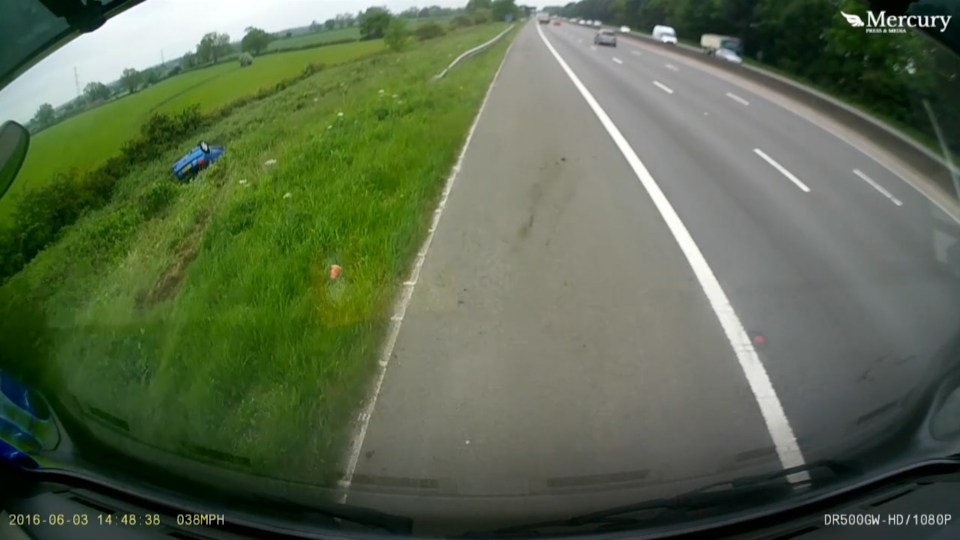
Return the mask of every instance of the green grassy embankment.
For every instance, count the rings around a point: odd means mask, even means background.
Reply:
[[[0,328],[19,361],[52,365],[65,390],[81,402],[127,423],[134,438],[169,450],[206,449],[241,457],[253,471],[284,478],[323,483],[338,477],[338,460],[378,354],[394,296],[425,234],[433,208],[511,36],[434,83],[427,82],[455,56],[501,32],[506,25],[492,24],[458,31],[442,38],[412,45],[407,52],[387,54],[324,70],[270,97],[236,110],[200,135],[227,147],[227,155],[187,186],[172,183],[168,166],[180,151],[172,151],[121,181],[110,205],[87,214],[0,289]],[[341,264],[344,272],[338,281],[329,278],[329,265]]]

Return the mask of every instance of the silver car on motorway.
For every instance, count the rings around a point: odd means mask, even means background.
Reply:
[[[719,48],[714,54],[716,57],[735,64],[742,64],[742,57],[736,52],[729,49],[723,48]]]
[[[607,45],[615,47],[617,46],[617,38],[616,33],[612,30],[604,29],[597,32],[594,39],[594,45]]]

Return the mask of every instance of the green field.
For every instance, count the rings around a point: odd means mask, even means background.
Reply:
[[[28,157],[16,181],[0,204],[0,219],[6,218],[23,190],[47,182],[57,171],[75,167],[81,170],[90,169],[117,153],[122,143],[135,135],[143,122],[151,113],[178,111],[191,104],[198,104],[205,110],[213,109],[299,74],[308,63],[339,64],[381,52],[385,49],[382,41],[367,41],[264,56],[256,59],[252,66],[242,69],[238,63],[223,64],[173,77],[142,91],[64,121],[32,137]]]
[[[268,46],[269,51],[292,49],[321,45],[327,43],[349,39],[360,40],[360,30],[358,26],[344,28],[283,38],[271,42]],[[430,22],[435,22],[442,25],[446,25],[451,19],[447,17],[439,17],[437,18],[407,19],[410,27],[415,29],[418,25]]]
[[[440,81],[429,82],[458,53],[487,40],[506,26],[494,24],[461,30],[446,37],[412,45],[407,52],[385,54],[319,72],[273,95],[237,109],[199,134],[229,139],[227,155],[190,184],[178,185],[170,180],[169,165],[180,151],[171,151],[122,180],[108,206],[88,213],[0,289],[0,355],[32,365],[51,365],[62,389],[85,404],[128,423],[131,436],[161,448],[182,451],[184,444],[239,456],[259,473],[321,484],[336,479],[344,441],[374,366],[394,296],[425,234],[435,203],[510,39],[469,60]],[[339,280],[328,278],[331,263],[344,267]]]
[[[305,47],[349,39],[360,40],[360,32],[359,27],[351,27],[295,36],[274,40],[268,46],[269,51],[289,49]]]

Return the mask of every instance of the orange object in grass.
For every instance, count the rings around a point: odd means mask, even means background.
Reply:
[[[330,279],[338,279],[340,276],[342,272],[342,267],[338,265],[331,265],[330,270]]]

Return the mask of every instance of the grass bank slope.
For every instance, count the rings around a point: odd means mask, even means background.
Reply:
[[[453,57],[501,32],[505,25],[493,24],[458,31],[443,38],[413,45],[407,52],[386,54],[320,72],[267,99],[245,106],[206,130],[202,137],[227,146],[227,155],[187,186],[171,182],[168,168],[178,149],[122,180],[111,204],[85,216],[0,289],[0,330],[12,338],[3,346],[19,360],[51,366],[66,390],[86,406],[126,422],[135,438],[177,452],[213,451],[239,457],[252,471],[322,484],[336,478],[346,436],[374,367],[393,299],[426,232],[433,207],[511,37],[455,69],[443,81],[429,82]],[[330,264],[342,265],[343,273],[337,281],[329,278]],[[183,141],[184,150],[196,141]]]

